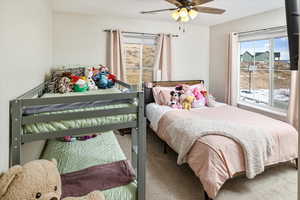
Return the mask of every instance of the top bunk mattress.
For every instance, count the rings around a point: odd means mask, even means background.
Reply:
[[[64,104],[41,105],[37,106],[30,106],[24,109],[24,113],[22,114],[27,115],[36,114],[54,111],[60,111],[83,108],[101,106],[109,104],[118,103],[121,101],[92,101],[90,102],[80,102]],[[114,88],[109,88],[107,89],[103,89],[93,90],[85,92],[73,92],[61,94],[59,93],[46,93],[42,96],[40,98],[62,97],[77,96],[91,95],[108,94],[121,93],[120,89]]]
[[[136,114],[120,114],[120,115],[97,117],[95,118],[86,118],[71,120],[65,120],[46,122],[42,122],[25,125],[23,126],[23,130],[24,134],[34,134],[50,132],[57,131],[61,131],[69,129],[84,128],[99,126],[107,125],[117,123],[124,123],[128,122],[135,121],[137,118]],[[85,111],[92,111],[121,108],[125,108],[133,105],[130,103],[123,103],[120,101],[95,101],[93,102],[89,102],[69,104],[57,104],[50,106],[34,106],[27,108],[27,113],[32,113],[31,115],[37,116],[50,115],[60,114],[65,113],[73,113]],[[47,93],[42,97],[59,97],[70,96],[87,95],[92,95],[112,93],[120,93],[121,91],[116,88],[110,88],[112,89],[98,90],[80,93],[73,93],[59,94]]]

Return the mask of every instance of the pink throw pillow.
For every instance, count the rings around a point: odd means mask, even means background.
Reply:
[[[151,90],[153,90],[153,95],[155,100],[155,104],[156,103],[160,105],[168,105],[170,101],[171,97],[170,92],[174,90],[174,88],[172,87],[155,87]]]

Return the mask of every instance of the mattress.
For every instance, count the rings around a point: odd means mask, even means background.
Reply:
[[[175,110],[169,106],[161,105],[159,105],[155,103],[151,103],[146,106],[146,114],[147,118],[150,122],[150,124],[151,128],[155,131],[157,131],[158,127],[159,120],[160,120],[163,115],[169,111]],[[226,105],[227,104],[216,102],[216,105],[214,106],[218,107]],[[209,109],[209,107],[204,106],[199,108],[192,108],[197,110],[202,109]]]
[[[47,144],[41,157],[43,159],[47,159],[49,160],[53,158],[57,159],[59,172],[62,174],[76,171],[84,169],[92,166],[104,164],[118,161],[127,159],[126,158],[114,134],[112,131],[108,132],[102,133],[95,138],[85,141],[77,141],[69,143],[56,140],[49,140]],[[135,181],[129,184],[124,186],[118,187],[103,191],[107,200],[136,200],[136,193],[137,185]]]
[[[48,105],[30,106],[25,108],[23,112],[24,115],[38,114],[47,112],[60,111],[72,109],[77,109],[90,107],[94,107],[106,105],[112,101],[92,101],[90,102],[81,102],[66,104],[56,104]],[[74,92],[61,94],[59,93],[45,93],[41,98],[61,97],[76,96],[92,95],[107,94],[118,93],[122,92],[118,89],[116,88],[111,88],[107,89],[101,89],[83,92]],[[111,103],[117,103],[121,101],[119,101],[114,101]]]
[[[46,122],[35,123],[22,126],[24,134],[34,134],[48,132],[67,130],[68,129],[83,128],[99,126],[107,125],[117,123],[123,123],[128,122],[135,121],[137,117],[136,114],[119,114],[121,115],[110,116],[106,116],[94,118],[88,118],[72,120],[66,120]],[[27,108],[27,113],[35,113],[34,116],[51,115],[66,113],[72,113],[84,111],[92,111],[109,109],[120,108],[124,108],[133,105],[129,103],[120,103],[116,101],[108,105],[106,101],[96,101],[98,102],[93,102],[77,103],[76,105],[66,104],[67,105],[60,104],[54,105],[51,107],[44,106],[34,107]],[[119,93],[120,90],[114,88],[110,89],[104,90],[99,90],[82,93],[51,94],[46,94],[43,96],[48,97],[75,96],[87,94],[94,94],[115,93]],[[55,111],[47,112],[52,109],[57,110]]]
[[[218,135],[209,135],[197,139],[187,156],[187,162],[191,168],[199,178],[205,190],[211,198],[215,198],[224,183],[229,179],[240,173],[245,171],[245,164],[243,151],[240,145],[232,139]],[[266,117],[256,113],[252,113],[247,111],[246,116],[252,119],[247,124],[260,127],[263,124],[268,124],[275,142],[272,154],[270,155],[265,163],[265,166],[269,166],[275,164],[292,160],[297,158],[298,140],[298,135],[296,130],[291,126],[283,122]],[[186,116],[178,114],[181,111],[175,112],[177,110],[164,108],[156,104],[147,104],[146,111],[147,118],[150,122],[151,126],[161,139],[168,143],[172,147],[170,139],[171,132],[168,132],[168,129],[163,129],[166,131],[160,131],[162,119],[177,120]],[[239,111],[244,113],[244,111],[239,109],[237,110],[237,114],[232,116],[226,115],[226,109],[229,106],[224,104],[218,104],[219,108],[205,108],[197,111],[198,115],[194,117],[213,120],[223,120],[224,118],[240,123],[244,120],[239,118]],[[219,110],[224,110],[225,112],[215,112]],[[176,115],[176,119],[171,117]]]

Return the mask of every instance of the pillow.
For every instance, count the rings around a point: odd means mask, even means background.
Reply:
[[[202,90],[206,90],[206,88],[204,84],[200,83],[201,84],[196,84],[189,86],[189,90],[193,91],[195,87],[196,88],[199,88],[200,92]]]
[[[170,101],[171,95],[170,97],[170,92],[175,90],[174,89],[173,87],[155,87],[152,89],[154,98],[156,104],[163,105],[168,105]]]

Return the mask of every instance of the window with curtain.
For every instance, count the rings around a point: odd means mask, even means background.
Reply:
[[[239,101],[248,103],[274,110],[286,113],[288,108],[290,94],[291,76],[289,56],[288,38],[285,31],[277,31],[274,33],[263,33],[246,37],[241,37],[239,43],[239,64],[240,68],[239,73]]]
[[[153,81],[153,69],[155,60],[156,46],[156,36],[152,36],[137,34],[124,34],[124,51],[126,72],[127,80],[129,84],[139,85],[141,86],[143,82],[149,82]]]

